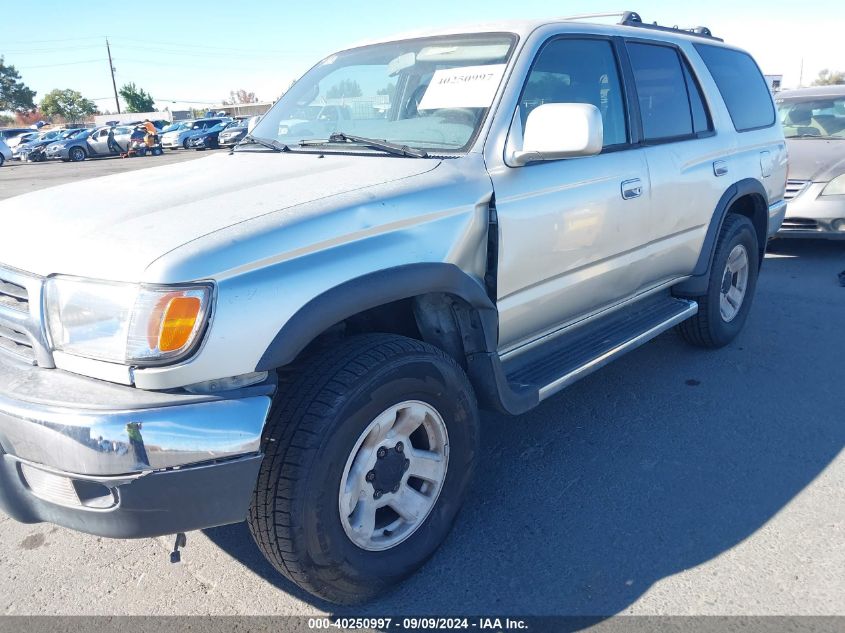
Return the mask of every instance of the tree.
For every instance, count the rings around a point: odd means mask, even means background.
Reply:
[[[363,93],[360,86],[357,81],[350,79],[345,79],[330,88],[325,96],[329,98],[361,97]]]
[[[387,86],[384,88],[377,90],[376,95],[385,95],[389,96],[390,101],[392,101],[395,94],[396,88],[396,84],[393,82],[389,82]]]
[[[845,72],[841,71],[831,71],[828,69],[824,69],[819,72],[818,78],[812,84],[817,86],[830,85],[845,84]]]
[[[249,92],[243,89],[239,89],[235,91],[230,91],[230,100],[224,100],[223,103],[233,105],[242,104],[257,103],[258,101],[254,92]]]
[[[5,127],[12,126],[16,121],[15,117],[10,115],[0,114],[0,126]]]
[[[27,127],[48,118],[39,108],[35,108],[28,111],[21,111],[16,113],[15,117],[17,125]]]
[[[134,82],[125,84],[119,91],[119,94],[124,100],[126,104],[126,111],[130,113],[141,113],[154,111],[155,104],[153,97],[142,89],[137,88]]]
[[[4,64],[4,58],[0,55],[0,111],[13,111],[20,112],[30,110],[35,107],[34,100],[36,92],[28,88],[24,83],[20,81],[20,76],[14,66]]]
[[[86,116],[94,114],[97,110],[96,105],[91,101],[85,98],[77,91],[70,89],[61,90],[55,89],[45,95],[40,104],[41,111],[48,117],[58,116],[63,118],[69,122],[77,122]]]

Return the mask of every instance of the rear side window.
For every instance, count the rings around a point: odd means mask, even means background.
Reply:
[[[629,42],[627,47],[632,67],[642,120],[645,141],[663,141],[687,138],[710,129],[709,117],[698,86],[690,74],[675,48],[661,45]]]
[[[771,126],[775,123],[775,112],[768,86],[756,63],[751,56],[744,52],[710,45],[694,44],[714,79],[724,100],[736,130],[740,132]]]

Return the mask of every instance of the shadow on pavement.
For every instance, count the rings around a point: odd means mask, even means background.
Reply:
[[[472,492],[449,539],[424,568],[387,597],[359,609],[342,609],[343,614],[423,614],[606,615],[622,613],[657,581],[706,562],[748,539],[816,478],[845,446],[845,427],[841,419],[845,293],[834,277],[807,284],[805,277],[845,268],[845,245],[799,242],[775,245],[780,257],[766,258],[754,307],[742,336],[722,350],[708,351],[688,347],[672,331],[580,382],[519,419],[485,413],[482,456]],[[265,580],[323,609],[334,610],[292,586],[263,561],[243,524],[205,531],[211,540]]]

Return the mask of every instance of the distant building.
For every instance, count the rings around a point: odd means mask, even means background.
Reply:
[[[774,94],[781,90],[782,79],[783,75],[764,75],[765,78],[771,92]]]
[[[105,125],[111,122],[116,122],[120,124],[127,124],[148,119],[152,121],[162,120],[173,121],[171,113],[166,110],[161,112],[129,113],[94,115],[94,123],[95,127]]]
[[[213,106],[209,109],[218,112],[225,112],[227,116],[249,116],[262,115],[268,111],[273,104],[272,102],[263,102],[261,103],[252,103],[236,104]]]

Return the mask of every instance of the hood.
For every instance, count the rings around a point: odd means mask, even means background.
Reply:
[[[436,168],[440,161],[376,156],[321,156],[317,154],[280,154],[261,151],[242,151],[75,182],[26,194],[0,202],[0,263],[40,275],[63,274],[118,281],[143,281],[146,268],[163,255],[195,239],[257,217],[321,199],[418,175]]]
[[[787,139],[787,144],[789,155],[789,178],[797,180],[811,180],[817,182],[826,182],[845,172],[845,140],[828,140],[808,138]]]

